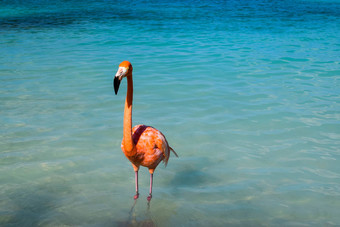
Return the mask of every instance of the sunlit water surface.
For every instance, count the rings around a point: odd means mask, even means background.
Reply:
[[[0,133],[0,226],[7,226],[227,226],[261,226],[340,225],[340,39],[340,2],[315,0],[281,1],[162,1],[158,3],[150,1],[6,1],[0,1]],[[130,60],[134,67],[134,96],[133,123],[151,125],[162,131],[181,158],[171,157],[167,168],[160,164],[155,173],[153,200],[147,205],[149,178],[147,168],[140,171],[140,198],[134,206],[134,173],[131,165],[120,150],[126,81],[122,82],[118,97],[113,94],[112,80],[119,63],[124,60]]]

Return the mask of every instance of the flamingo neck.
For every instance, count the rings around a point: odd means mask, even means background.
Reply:
[[[127,88],[127,93],[125,103],[124,115],[123,136],[123,144],[126,155],[132,156],[135,150],[135,145],[133,141],[132,134],[132,112],[133,92],[133,82],[132,75],[128,76],[127,77],[127,83],[128,81]]]

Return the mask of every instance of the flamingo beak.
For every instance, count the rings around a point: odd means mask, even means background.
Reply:
[[[113,86],[115,91],[116,96],[117,95],[120,83],[123,78],[126,74],[126,70],[127,72],[126,68],[122,67],[119,67],[119,68],[116,74],[113,82]]]
[[[113,82],[113,86],[115,91],[116,96],[117,95],[119,88],[121,80],[120,81],[119,77],[115,77]]]

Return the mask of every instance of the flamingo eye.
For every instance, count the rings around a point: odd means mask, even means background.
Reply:
[[[121,71],[122,69],[122,74],[125,75],[128,70],[126,67],[120,67]]]

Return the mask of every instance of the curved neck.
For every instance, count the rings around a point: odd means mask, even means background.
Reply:
[[[123,135],[123,141],[124,149],[128,156],[129,155],[133,155],[135,145],[133,141],[132,134],[132,112],[133,92],[133,83],[132,74],[126,77],[128,82],[127,87],[127,93],[125,103],[124,116]]]

